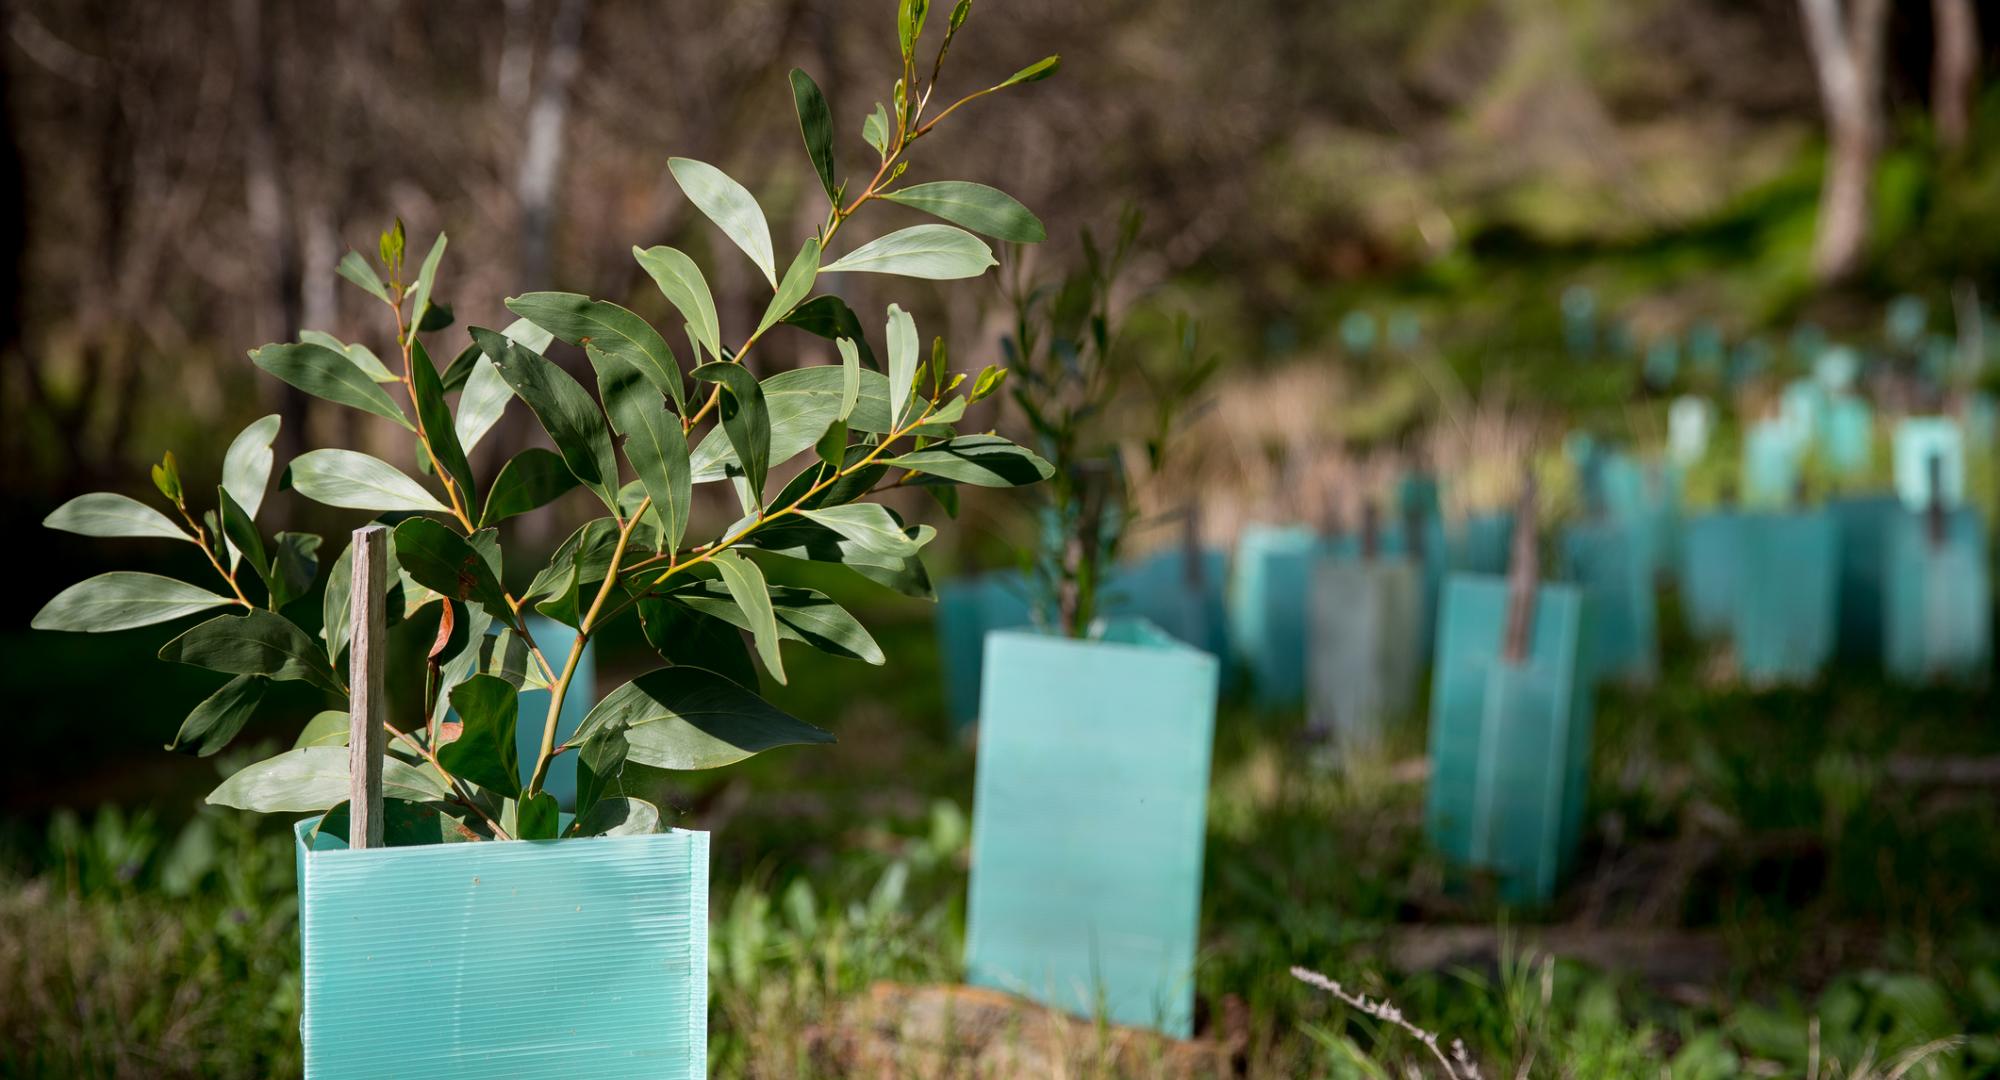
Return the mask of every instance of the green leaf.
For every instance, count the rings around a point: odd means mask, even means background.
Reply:
[[[344,746],[311,746],[292,749],[244,768],[227,779],[206,798],[210,804],[267,813],[321,811],[347,800],[349,793],[349,750]],[[383,762],[383,789],[385,797],[416,802],[440,801],[449,795],[435,774],[389,756]]]
[[[796,308],[810,291],[819,269],[820,246],[817,238],[808,238],[777,288],[759,324],[755,336],[760,336]]]
[[[474,674],[450,690],[449,699],[462,724],[459,737],[438,747],[439,762],[451,773],[513,798],[520,790],[516,734],[519,688],[494,675]]]
[[[802,515],[855,542],[861,549],[892,558],[905,558],[915,555],[919,549],[918,542],[903,531],[903,526],[883,506],[873,503],[857,503],[846,505],[799,511]]]
[[[413,298],[407,338],[413,341],[419,329],[431,329],[423,324],[430,312],[432,292],[437,271],[447,245],[447,236],[440,232],[420,267],[418,276],[412,291]]]
[[[248,557],[252,568],[269,589],[271,585],[269,569],[270,565],[261,537],[250,517],[231,496],[226,488],[218,487],[218,511],[231,571],[237,566],[239,554]]]
[[[763,574],[755,564],[733,551],[722,551],[708,560],[719,569],[728,592],[746,617],[759,654],[766,668],[781,685],[786,682],[779,645],[779,636],[775,614]]]
[[[467,605],[462,608],[465,614],[457,618],[450,643],[458,643],[440,669],[434,689],[435,697],[429,719],[432,724],[442,725],[449,711],[453,689],[482,670],[486,663],[488,650],[496,641],[488,632],[494,621],[484,606]],[[445,601],[440,604],[441,609],[452,602]]]
[[[315,714],[308,722],[295,740],[294,748],[314,746],[347,746],[350,732],[350,714],[344,710],[326,710]]]
[[[161,463],[152,466],[150,472],[151,478],[157,490],[172,503],[179,507],[182,501],[182,485],[174,455],[170,450],[164,453]]]
[[[444,399],[444,391],[433,363],[421,343],[412,341],[410,369],[412,391],[424,439],[458,489],[467,508],[476,504],[477,496],[473,473],[465,452],[458,439],[452,414]]]
[[[645,638],[658,654],[670,664],[704,669],[721,675],[742,686],[755,689],[759,682],[754,661],[739,626],[747,628],[747,621],[727,598],[726,588],[718,582],[703,582],[704,586],[713,585],[721,590],[720,600],[736,612],[741,622],[727,621],[699,613],[677,601],[655,596],[639,600],[636,606]]]
[[[816,454],[823,463],[838,468],[844,463],[846,456],[848,430],[846,422],[835,419],[815,444]]]
[[[819,365],[782,372],[762,381],[761,385],[771,426],[770,462],[774,467],[813,447],[841,410],[845,386],[845,369],[831,365]],[[888,431],[888,382],[879,372],[860,369],[856,404],[848,418],[850,431],[880,433]],[[694,483],[705,483],[724,478],[727,465],[737,461],[726,432],[711,431],[691,454]]]
[[[512,613],[492,567],[483,554],[464,538],[433,518],[410,518],[397,525],[393,533],[399,565],[417,583],[453,600],[478,603],[496,618],[511,619]]]
[[[491,526],[509,517],[534,510],[552,501],[578,485],[560,455],[540,447],[531,447],[507,462],[494,480],[480,519],[481,526]]]
[[[874,111],[863,122],[863,139],[883,157],[887,158],[890,136],[890,120],[885,106],[877,101]]]
[[[540,792],[514,804],[514,819],[510,822],[502,821],[510,826],[510,833],[516,840],[552,840],[557,838],[560,826],[560,816],[558,804],[553,796],[546,792]]]
[[[763,487],[771,460],[772,446],[772,425],[767,403],[761,385],[751,372],[736,363],[711,363],[693,370],[694,378],[720,383],[722,390],[720,411],[723,429],[753,494],[761,503]]]
[[[652,504],[662,528],[662,550],[677,549],[686,531],[691,503],[691,480],[688,443],[680,422],[665,411],[658,396],[621,372],[599,367],[600,394],[615,431],[625,437],[624,450]]]
[[[507,299],[505,306],[566,342],[600,351],[638,370],[662,393],[674,400],[677,410],[684,410],[684,389],[678,363],[664,339],[646,321],[621,306],[571,293],[537,292]],[[494,348],[481,345],[504,373],[506,365]],[[480,340],[480,331],[474,327],[475,341]]]
[[[651,802],[628,796],[598,799],[572,823],[567,835],[573,837],[640,835],[654,834],[662,831],[661,813]]]
[[[848,305],[838,297],[829,294],[815,297],[798,306],[781,321],[828,340],[849,339],[854,343],[867,367],[874,369],[880,367],[863,332],[859,319]]]
[[[318,554],[323,538],[314,534],[285,531],[276,534],[271,555],[271,571],[266,579],[272,591],[275,606],[281,608],[306,595],[317,578]]]
[[[507,404],[513,397],[513,392],[494,364],[482,353],[474,364],[464,385],[452,431],[463,451],[470,453],[498,421],[503,414]]]
[[[376,511],[400,511],[450,513],[449,509],[415,481],[392,466],[367,454],[341,449],[319,449],[299,456],[292,461],[288,469],[291,487],[306,497],[329,506]]]
[[[341,259],[336,268],[337,274],[384,302],[392,302],[386,286],[366,259],[350,249]]]
[[[84,632],[108,632],[157,624],[235,601],[202,588],[160,575],[116,570],[72,585],[47,602],[31,621],[33,629]]]
[[[1054,74],[1058,69],[1060,62],[1060,55],[1050,55],[1018,71],[996,86],[995,89],[1043,80]]]
[[[162,513],[136,500],[122,494],[100,492],[76,496],[45,517],[43,523],[46,527],[86,536],[107,537],[160,538],[187,541],[191,538]]]
[[[830,200],[839,201],[839,189],[836,183],[832,144],[833,138],[833,121],[829,107],[819,87],[809,75],[800,69],[793,68],[789,76],[800,128],[807,152],[824,190]]]
[[[886,336],[889,361],[888,373],[889,416],[891,429],[902,424],[911,399],[920,358],[919,341],[913,318],[893,303],[888,309]]]
[[[535,413],[575,477],[610,507],[615,507],[619,473],[604,416],[586,390],[557,365],[485,328],[473,327],[471,333],[493,359],[501,374]]]
[[[373,381],[379,383],[400,382],[399,376],[390,371],[372,351],[363,345],[346,343],[325,332],[310,330],[302,330],[299,336],[301,342],[320,345],[343,355]]]
[[[670,172],[691,202],[751,258],[774,288],[777,281],[772,243],[766,218],[760,206],[748,190],[720,170],[705,163],[685,158],[669,158]]]
[[[976,277],[997,263],[989,247],[971,233],[950,225],[926,224],[898,230],[868,243],[823,268],[825,272],[859,272],[882,273],[933,280],[952,280]]]
[[[795,518],[788,518],[759,529],[746,539],[746,545],[783,557],[845,566],[857,574],[903,595],[921,599],[934,599],[935,593],[927,572],[918,557],[891,558],[869,550],[819,524]],[[906,529],[921,547],[933,533],[927,525]]]
[[[320,398],[368,412],[393,421],[409,430],[416,430],[403,412],[382,388],[343,354],[316,343],[268,344],[249,353],[255,365],[290,385]]]
[[[993,393],[1004,382],[1009,370],[1002,366],[988,365],[982,369],[975,381],[969,399],[971,403],[976,403]]]
[[[254,520],[260,509],[265,495],[274,459],[271,447],[280,427],[281,419],[274,413],[252,423],[235,437],[225,455],[222,472],[222,486],[236,501],[248,517]]]
[[[162,647],[158,658],[233,674],[264,675],[280,681],[303,680],[338,693],[342,689],[323,652],[306,633],[280,614],[254,609],[242,615],[221,615],[195,626]]]
[[[660,290],[682,316],[696,341],[707,349],[712,360],[724,359],[715,304],[708,285],[699,268],[690,257],[673,247],[660,246],[642,250],[634,246],[633,252],[636,259],[652,278]]]
[[[918,450],[883,460],[884,464],[954,481],[984,487],[1007,487],[1031,484],[1048,478],[1054,473],[1049,463],[1030,451],[998,436],[988,435],[962,436]]]
[[[928,0],[900,0],[898,8],[898,24],[899,42],[902,55],[907,58],[913,54],[915,45],[920,38],[924,21],[928,11]]]
[[[222,749],[241,731],[264,697],[269,680],[256,675],[238,675],[202,702],[186,717],[173,741],[165,748],[171,751],[190,752],[202,757],[210,756]]]
[[[1019,243],[1040,243],[1047,239],[1044,226],[1024,205],[1002,191],[983,184],[961,181],[941,181],[916,185],[880,195],[885,199],[912,207],[979,233],[1004,241]]]
[[[579,744],[601,731],[623,731],[628,744],[628,761],[661,769],[694,770],[721,767],[778,746],[833,743],[833,735],[780,711],[751,692],[711,672],[691,667],[670,667],[652,671],[612,691],[588,714],[570,743]]]
[[[459,390],[465,386],[477,362],[487,356],[475,340],[467,344],[444,370],[441,380],[447,392]],[[501,332],[503,336],[539,355],[545,355],[549,346],[555,339],[553,334],[524,318],[517,318]]]
[[[781,638],[802,642],[820,651],[882,665],[886,660],[878,644],[854,616],[820,591],[805,588],[771,587],[770,595]],[[741,630],[750,630],[749,618],[730,596],[724,583],[716,581],[700,581],[674,592],[670,601]]]

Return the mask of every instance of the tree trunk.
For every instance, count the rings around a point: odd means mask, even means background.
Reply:
[[[1800,0],[1808,41],[1818,76],[1827,123],[1828,145],[1813,258],[1814,275],[1824,284],[1851,278],[1864,261],[1870,229],[1870,203],[1874,170],[1880,149],[1882,121],[1880,95],[1884,31],[1889,0],[1852,0],[1844,9],[1841,0]]]
[[[588,0],[564,0],[553,20],[542,78],[536,88],[527,121],[527,132],[516,185],[521,217],[520,286],[525,289],[548,288],[552,245],[554,199],[560,174],[563,137],[570,101],[570,86],[580,65],[581,40],[589,7]]]
[[[269,292],[257,329],[258,336],[275,341],[291,340],[302,327],[301,264],[289,192],[284,181],[277,139],[279,124],[276,89],[269,59],[275,44],[264,28],[264,4],[259,0],[238,0],[232,7],[238,62],[246,86],[242,102],[244,184],[249,224],[267,259]],[[302,451],[307,404],[303,391],[265,379],[264,385],[272,389],[282,421],[276,449],[280,460],[288,460]]]
[[[1932,106],[1937,142],[1947,151],[1956,152],[1964,146],[1968,134],[1970,98],[1978,67],[1979,33],[1977,18],[1970,0],[1933,0],[1934,56],[1932,78]]]

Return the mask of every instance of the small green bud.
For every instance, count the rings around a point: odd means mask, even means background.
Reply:
[[[980,373],[974,382],[969,402],[975,403],[990,395],[997,390],[1008,374],[1007,368],[992,365],[988,365]]]
[[[153,482],[162,495],[178,506],[182,505],[183,497],[181,482],[176,460],[172,452],[168,451],[164,456],[162,462],[151,467],[151,474]]]

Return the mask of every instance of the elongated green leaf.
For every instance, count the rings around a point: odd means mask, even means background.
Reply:
[[[877,370],[880,366],[863,332],[859,319],[848,305],[838,297],[829,294],[815,297],[796,307],[781,321],[828,340],[848,339],[854,342],[866,367]]]
[[[444,398],[444,391],[437,372],[421,342],[413,342],[411,352],[411,385],[423,437],[445,472],[457,487],[467,508],[477,504],[477,495],[473,471],[456,433],[454,418]]]
[[[818,590],[792,587],[772,587],[769,592],[781,637],[806,644],[821,651],[880,665],[886,661],[879,646],[858,619]],[[701,581],[675,591],[666,603],[675,603],[744,631],[751,630],[750,621],[728,592],[725,583],[718,581]]]
[[[832,143],[833,139],[833,121],[829,107],[820,89],[811,77],[801,69],[793,68],[789,77],[794,96],[795,108],[806,150],[824,190],[830,200],[839,201],[839,189],[836,182]]]
[[[408,337],[414,341],[418,329],[431,329],[424,325],[432,307],[431,299],[437,272],[447,245],[447,236],[440,232],[420,267],[418,277],[412,289],[413,296]]]
[[[677,410],[684,409],[684,389],[678,365],[669,346],[656,330],[637,315],[617,305],[571,293],[539,292],[506,299],[506,307],[566,342],[601,351],[634,368],[674,402]],[[485,351],[504,371],[505,365],[492,347]],[[474,328],[475,341],[479,340],[479,331]]]
[[[168,750],[190,753],[203,757],[210,756],[228,745],[242,729],[263,699],[269,681],[261,676],[241,675],[232,679],[201,703],[186,717]]]
[[[746,540],[747,544],[763,551],[789,558],[844,566],[863,577],[904,595],[920,599],[935,599],[935,591],[919,557],[891,558],[869,550],[819,524],[796,518],[788,518],[758,530]],[[921,547],[935,532],[928,526],[905,527]]]
[[[474,340],[467,344],[446,368],[441,378],[445,391],[450,392],[464,388],[479,360],[487,355]],[[553,334],[524,318],[517,318],[501,332],[503,336],[539,355],[545,355],[549,346],[555,339]]]
[[[281,418],[274,413],[255,421],[236,436],[225,454],[222,473],[222,486],[236,501],[248,517],[254,520],[259,511],[266,492],[274,458],[271,446],[280,428]]]
[[[1007,487],[1031,484],[1048,478],[1054,473],[1049,463],[1025,448],[993,435],[962,436],[883,461],[888,466],[903,468],[957,482],[986,487]]]
[[[450,700],[463,725],[457,738],[442,745],[437,751],[440,762],[450,773],[511,797],[520,793],[516,730],[519,690],[502,678],[476,673],[450,690]]]
[[[384,302],[391,302],[387,288],[365,258],[350,249],[341,259],[336,268],[337,274]]]
[[[760,684],[752,654],[740,627],[748,627],[746,618],[739,625],[700,613],[675,600],[654,596],[639,600],[636,606],[647,642],[670,664],[705,669],[753,690]],[[704,586],[714,585],[716,598],[743,618],[727,595],[726,587],[719,582],[703,582]]]
[[[345,343],[328,333],[312,330],[302,330],[299,336],[301,342],[320,345],[343,355],[373,381],[379,383],[399,382],[399,376],[389,370],[374,352],[364,345]]]
[[[861,367],[856,342],[850,338],[842,337],[835,342],[842,361],[842,376],[839,402],[835,420],[843,424],[847,423],[853,415],[859,400],[861,384]]]
[[[262,539],[253,522],[230,495],[226,488],[218,487],[218,511],[222,531],[228,543],[228,555],[232,569],[236,564],[239,553],[249,559],[252,568],[267,587],[271,588],[270,564]]]
[[[802,515],[855,542],[863,550],[877,553],[890,558],[902,558],[915,555],[919,549],[917,542],[904,533],[902,524],[890,515],[887,509],[876,503],[857,503],[819,509],[799,511]]]
[[[1060,63],[1060,55],[1050,55],[1014,73],[995,88],[999,88],[1038,81],[1048,78],[1056,72]]]
[[[912,317],[898,306],[893,304],[888,308],[887,330],[889,415],[892,429],[903,423],[911,400],[920,359],[919,339]]]
[[[535,413],[574,476],[609,506],[615,508],[618,474],[611,439],[602,413],[585,389],[555,364],[491,331],[474,326],[471,332],[508,382]]]
[[[293,744],[295,748],[314,746],[347,746],[350,729],[350,714],[344,710],[326,710],[315,714],[303,728]]]
[[[285,531],[276,534],[271,550],[271,571],[266,579],[272,591],[275,605],[280,608],[307,594],[318,575],[318,554],[323,538],[314,534]]]
[[[707,769],[728,765],[768,749],[788,745],[833,743],[833,735],[780,711],[751,692],[711,672],[691,667],[670,667],[652,671],[612,691],[585,719],[570,743],[578,745],[600,732],[622,731],[628,743],[627,760],[646,766],[677,770]]]
[[[160,659],[238,675],[263,675],[279,681],[303,680],[337,692],[342,689],[323,652],[306,633],[281,615],[261,610],[251,610],[242,615],[221,615],[195,626],[161,648]]]
[[[724,431],[752,493],[761,503],[763,488],[771,460],[772,440],[771,418],[762,388],[755,376],[740,365],[732,363],[711,363],[696,369],[693,373],[698,380],[717,382],[723,387],[719,410]]]
[[[491,526],[507,518],[539,508],[577,486],[577,481],[559,455],[543,448],[531,447],[507,462],[493,482],[480,521],[481,526]]]
[[[616,545],[618,526],[613,518],[599,518],[586,523],[571,534],[551,557],[548,565],[536,577],[521,598],[529,600],[555,596],[578,580],[584,582],[601,581],[608,571],[610,560]]]
[[[681,423],[665,411],[658,396],[635,379],[628,369],[615,369],[610,365],[598,366],[600,394],[615,431],[625,437],[624,451],[651,503],[662,528],[661,541],[667,550],[677,549],[686,531],[692,491],[688,444]]]
[[[244,768],[227,779],[206,798],[212,804],[265,813],[290,812],[301,813],[325,810],[347,800],[349,792],[348,750],[343,746],[311,746],[292,749]],[[389,756],[383,760],[383,789],[385,797],[416,802],[438,801],[447,797],[447,791],[433,773]]]
[[[318,344],[306,343],[284,344],[273,343],[249,353],[254,364],[285,382],[315,396],[389,419],[410,430],[415,428],[386,391],[344,355]]]
[[[33,629],[84,632],[108,632],[157,624],[214,607],[235,603],[232,599],[172,578],[139,572],[117,571],[96,576],[66,588],[45,604],[32,620]]]
[[[449,713],[451,693],[456,687],[482,670],[494,640],[488,633],[494,621],[487,608],[473,603],[460,608],[464,614],[456,619],[457,625],[447,647],[450,655],[439,670],[435,688],[436,697],[430,717],[431,723],[441,725]]]
[[[940,181],[910,186],[879,197],[915,208],[971,230],[1000,240],[1018,243],[1040,243],[1047,239],[1044,226],[1025,206],[1004,192],[986,185],[964,181]]]
[[[136,500],[122,494],[99,492],[75,497],[56,509],[43,520],[45,527],[87,536],[173,539],[186,541],[192,539],[162,513]]]
[[[887,157],[890,133],[890,120],[885,106],[877,101],[873,112],[863,120],[863,138],[882,157]]]
[[[399,565],[417,583],[451,599],[480,604],[491,615],[501,618],[511,617],[511,611],[495,574],[484,555],[467,540],[436,520],[428,518],[410,518],[395,526],[394,537]]]
[[[845,372],[842,366],[820,365],[782,372],[761,382],[771,429],[769,462],[774,467],[810,449],[840,413],[845,386]],[[882,374],[862,368],[859,372],[856,405],[847,418],[850,431],[882,434],[889,429],[888,382]],[[724,478],[728,466],[738,461],[726,431],[711,431],[693,451],[691,461],[694,483],[705,483]]]
[[[750,192],[719,169],[705,163],[685,158],[670,158],[669,168],[679,186],[700,211],[719,227],[749,257],[774,287],[777,281],[772,243],[766,216]]]
[[[689,256],[674,248],[662,245],[646,249],[633,248],[634,257],[652,278],[662,293],[682,316],[696,341],[707,350],[712,360],[724,359],[715,304],[709,287],[699,268]]]
[[[539,792],[509,806],[513,813],[511,818],[503,815],[503,824],[507,825],[512,836],[519,840],[556,840],[560,826],[559,807],[554,797],[546,792]]]
[[[778,286],[759,324],[756,334],[760,336],[796,308],[810,291],[819,269],[820,246],[817,238],[808,238]]]
[[[291,487],[306,497],[329,506],[377,511],[403,511],[449,513],[449,509],[408,476],[381,460],[359,452],[339,449],[321,449],[308,452],[293,460],[288,469]]]
[[[639,835],[655,834],[663,831],[660,812],[652,803],[629,795],[596,800],[573,822],[566,835],[578,837]]]
[[[761,570],[752,562],[733,551],[725,551],[711,557],[710,562],[717,567],[731,597],[746,617],[760,657],[768,671],[781,684],[787,682],[780,653],[778,628],[768,588]]]
[[[950,225],[926,224],[898,230],[868,243],[823,268],[825,272],[871,272],[934,280],[951,280],[975,277],[997,263],[989,247],[971,233]]]
[[[463,450],[469,454],[500,419],[508,403],[514,396],[512,390],[491,360],[482,353],[475,362],[463,388],[453,426],[453,432]]]

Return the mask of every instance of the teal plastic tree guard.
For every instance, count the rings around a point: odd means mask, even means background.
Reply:
[[[1658,658],[1656,598],[1645,545],[1636,539],[1630,526],[1615,522],[1598,522],[1571,526],[1562,535],[1563,576],[1580,587],[1589,610],[1590,637],[1583,643],[1584,663],[1597,679],[1618,679],[1637,686],[1651,685],[1658,676]]]
[[[1450,567],[1451,572],[1500,575],[1505,573],[1509,558],[1514,520],[1511,512],[1498,512],[1470,517],[1462,522],[1453,540],[1453,557]]]
[[[1311,565],[1322,549],[1322,539],[1308,526],[1250,525],[1240,534],[1228,595],[1228,641],[1248,678],[1251,692],[1257,703],[1269,707],[1293,706],[1303,701],[1306,603]]]
[[[1826,508],[1837,528],[1839,554],[1836,651],[1843,660],[1878,664],[1883,657],[1884,577],[1890,530],[1902,510],[1895,496],[1881,495],[1830,499]]]
[[[706,1075],[708,834],[681,830],[652,835],[527,842],[460,843],[352,850],[309,818],[296,827],[301,933],[302,1035],[306,1080],[486,1080],[493,1077],[527,1080],[699,1078]]]
[[[1743,453],[1741,496],[1745,507],[1756,509],[1777,509],[1790,506],[1796,501],[1800,476],[1800,454],[1802,445],[1795,431],[1784,422],[1767,420],[1754,424],[1745,435]]]
[[[1739,674],[1754,685],[1810,683],[1832,657],[1837,627],[1836,604],[1839,571],[1838,526],[1832,515],[1818,512],[1794,514],[1752,514],[1742,519],[1740,537],[1742,560],[1733,628]]]
[[[1828,398],[1827,388],[1815,378],[1798,378],[1787,384],[1780,397],[1780,418],[1801,447],[1810,445],[1818,436],[1824,422]]]
[[[1144,560],[1118,569],[1101,589],[1101,611],[1108,617],[1131,617],[1150,621],[1177,639],[1218,656],[1227,655],[1224,601],[1227,573],[1227,556],[1219,550],[1203,550],[1195,554],[1196,564],[1191,573],[1187,549],[1177,548],[1159,551]]]
[[[1373,755],[1382,749],[1390,722],[1413,707],[1421,665],[1418,637],[1421,631],[1423,583],[1419,568],[1403,557],[1363,561],[1328,557],[1320,559],[1313,568],[1308,623],[1307,717],[1309,730],[1332,742],[1340,757]]]
[[[1508,585],[1502,578],[1453,575],[1447,586],[1432,698],[1427,826],[1432,843],[1454,868],[1495,876],[1500,899],[1512,904],[1546,904],[1574,860],[1581,834],[1591,749],[1591,696],[1582,647],[1586,601],[1577,589],[1545,584],[1537,590],[1527,657],[1517,666],[1503,660]]]
[[[1681,608],[1691,634],[1700,639],[1714,641],[1728,637],[1733,627],[1735,602],[1742,569],[1741,534],[1742,516],[1732,512],[1716,512],[1692,517],[1685,525],[1679,581]]]
[[[1895,433],[1893,466],[1896,491],[1906,508],[1920,512],[1928,510],[1935,496],[1947,507],[1957,507],[1965,501],[1966,470],[1963,433],[1955,421],[1947,417],[1913,417],[1900,422]],[[1939,489],[1934,496],[1931,467],[1934,456],[1939,462]]]
[[[979,737],[965,960],[970,983],[1022,995],[1076,1014],[1186,1037],[1191,1033],[1207,795],[1219,663],[1140,620],[1110,620],[1096,640],[1075,640],[1022,630],[989,634]]]
[[[1676,566],[1675,550],[1677,538],[1681,482],[1678,470],[1659,463],[1643,463],[1625,453],[1602,454],[1596,473],[1601,508],[1611,519],[1629,524],[1654,578],[1671,575]]]
[[[1873,461],[1873,414],[1866,400],[1850,395],[1842,394],[1831,397],[1827,407],[1824,422],[1819,433],[1818,451],[1830,472],[1839,479],[1854,479],[1866,476]]]
[[[1928,514],[1899,513],[1890,526],[1888,563],[1885,571],[1884,664],[1891,677],[1910,683],[1941,681],[1984,683],[1993,668],[1992,591],[1984,524],[1976,512],[1968,508],[1947,513],[1941,543],[1934,540]]]

